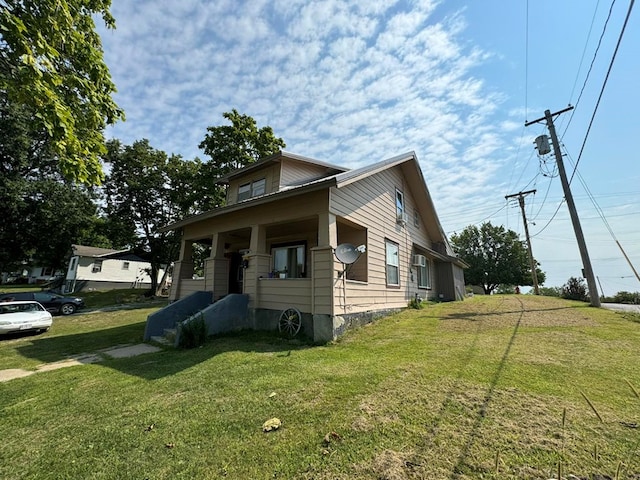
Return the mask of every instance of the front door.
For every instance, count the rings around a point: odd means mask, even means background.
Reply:
[[[243,266],[242,255],[237,252],[233,252],[230,259],[229,274],[229,294],[236,293],[240,294],[243,293],[243,277],[244,271]]]

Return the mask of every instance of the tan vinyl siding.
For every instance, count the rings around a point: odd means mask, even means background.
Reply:
[[[279,174],[280,164],[271,164],[266,167],[249,173],[245,176],[234,179],[229,182],[227,194],[227,201],[229,205],[238,203],[238,192],[239,186],[260,180],[265,178],[265,194],[267,194],[278,190]]]
[[[261,278],[258,282],[258,299],[256,302],[256,308],[260,308],[276,310],[283,310],[290,307],[298,308],[303,313],[311,313],[311,279],[279,279]]]
[[[179,294],[177,298],[183,298],[191,294],[196,292],[205,290],[204,285],[204,280],[195,280],[183,279],[179,282],[180,288]]]
[[[320,314],[333,315],[333,301],[332,294],[335,275],[334,270],[334,257],[332,249],[320,247],[312,250],[313,286],[312,284],[313,306],[312,314]]]
[[[212,232],[225,232],[243,228],[256,224],[266,225],[289,222],[303,218],[316,218],[322,212],[326,212],[327,206],[327,191],[317,191],[306,195],[284,199],[244,209],[185,226],[183,236],[184,240],[194,240],[211,237]]]
[[[301,185],[327,176],[327,171],[326,167],[286,159],[282,159],[282,169],[280,175],[280,187],[297,185]]]
[[[346,281],[347,303],[342,307],[349,313],[381,308],[394,308],[406,306],[408,301],[418,292],[416,271],[412,275],[410,270],[414,243],[422,247],[431,248],[432,242],[428,237],[422,221],[415,228],[411,214],[416,208],[416,204],[405,182],[400,168],[396,167],[379,173],[338,189],[331,188],[330,207],[331,213],[367,228],[367,246],[368,280],[366,285]],[[394,288],[386,286],[386,277],[385,238],[399,245],[399,268],[400,288]],[[405,211],[410,214],[405,226],[396,222],[396,188],[404,193]],[[344,297],[341,281],[334,289],[336,298]]]

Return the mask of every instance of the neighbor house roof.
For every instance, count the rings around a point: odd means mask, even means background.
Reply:
[[[130,251],[127,249],[120,250],[95,247],[80,245],[72,245],[73,255],[77,256],[90,257],[96,258],[109,256],[115,254],[124,253]]]

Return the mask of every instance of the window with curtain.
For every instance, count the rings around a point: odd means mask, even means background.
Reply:
[[[305,277],[305,251],[306,249],[304,244],[297,244],[295,245],[290,245],[276,246],[272,248],[273,270],[277,278],[301,278]]]

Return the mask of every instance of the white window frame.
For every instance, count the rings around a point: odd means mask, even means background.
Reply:
[[[405,208],[404,195],[402,191],[397,188],[396,188],[395,192],[396,192],[395,196],[396,214],[396,218],[400,219],[404,217],[405,212]]]
[[[272,260],[272,271],[276,278],[304,278],[306,275],[306,243],[303,242],[299,243],[295,242],[290,244],[281,244],[272,246],[271,250]],[[296,250],[296,260],[301,260],[297,257],[301,253],[302,258],[300,263],[296,262],[295,270],[289,263],[292,248]],[[279,256],[277,252],[285,252],[285,262],[284,271],[277,263],[277,257]],[[299,272],[298,270],[298,265],[301,265]]]
[[[416,266],[417,272],[418,288],[425,289],[431,289],[431,262],[429,258],[426,258],[425,266]]]
[[[388,239],[385,239],[385,267],[386,287],[400,287],[399,251],[399,244]],[[391,277],[395,272],[395,281]]]

